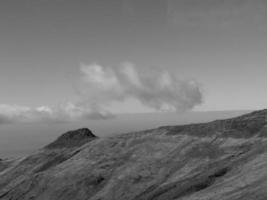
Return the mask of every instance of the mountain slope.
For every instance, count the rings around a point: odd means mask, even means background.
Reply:
[[[267,199],[267,141],[266,122],[267,110],[262,110],[235,118],[207,123],[178,126],[168,126],[146,131],[121,135],[107,138],[97,138],[88,129],[82,129],[65,134],[49,145],[34,154],[15,162],[0,173],[0,200],[30,200],[64,200],[68,199],[75,200],[178,200],[214,200],[234,200]]]

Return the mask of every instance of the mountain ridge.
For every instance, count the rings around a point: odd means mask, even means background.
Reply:
[[[134,133],[103,138],[96,137],[89,129],[81,129],[65,133],[53,142],[31,155],[14,162],[0,172],[0,200],[30,200],[64,200],[68,199],[77,200],[181,200],[211,200],[215,199],[230,200],[247,200],[251,199],[264,200],[267,196],[267,151],[266,122],[267,110],[260,110],[234,118],[198,124],[190,124],[178,126],[166,126]]]
[[[205,123],[192,124],[173,126],[166,126],[160,127],[158,128],[165,129],[169,129],[170,132],[167,134],[181,134],[184,130],[186,134],[196,134],[201,135],[203,131],[206,134],[212,134],[215,130],[221,132],[221,135],[230,134],[232,135],[229,136],[234,137],[249,137],[253,135],[263,128],[267,123],[267,109],[256,111],[236,117],[228,119],[220,120],[215,120],[211,122]],[[236,134],[231,134],[235,131]]]

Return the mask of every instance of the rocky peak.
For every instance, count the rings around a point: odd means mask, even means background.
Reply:
[[[45,148],[51,149],[52,148],[66,148],[80,146],[92,140],[98,138],[87,128],[84,128],[76,130],[70,131],[69,131],[63,134],[59,137],[53,142],[46,146]]]

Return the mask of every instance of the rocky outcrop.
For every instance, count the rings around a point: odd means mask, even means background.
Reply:
[[[267,141],[265,130],[267,111],[263,110],[227,120],[220,120],[209,123],[167,127],[127,134],[106,138],[96,138],[87,131],[78,131],[70,132],[60,137],[54,142],[34,154],[20,160],[0,173],[0,200],[7,200],[48,200],[86,200],[208,200],[265,200],[267,196]]]
[[[56,148],[69,148],[71,147],[80,146],[94,139],[96,139],[96,137],[90,130],[86,128],[82,128],[74,131],[70,131],[62,135],[56,140],[50,144],[45,147],[45,148],[49,149]]]

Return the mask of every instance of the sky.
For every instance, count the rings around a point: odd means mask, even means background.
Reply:
[[[162,111],[181,111],[194,110],[199,111],[222,110],[247,110],[267,108],[266,78],[267,70],[267,1],[261,0],[111,0],[1,0],[0,7],[0,123],[9,123],[15,121],[61,121],[85,118],[106,119],[117,113],[128,113]]]

